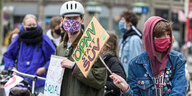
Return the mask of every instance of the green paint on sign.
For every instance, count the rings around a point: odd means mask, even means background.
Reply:
[[[105,40],[106,36],[107,35],[103,34],[102,39],[103,40]]]

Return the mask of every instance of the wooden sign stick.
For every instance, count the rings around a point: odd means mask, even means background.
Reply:
[[[100,55],[99,56],[99,57],[102,62],[107,69],[110,73],[111,75],[112,73],[112,72],[106,64]]]
[[[100,55],[99,56],[99,57],[102,62],[107,69],[110,73],[111,75],[112,73],[112,72],[106,64]],[[120,85],[124,86],[121,82]]]

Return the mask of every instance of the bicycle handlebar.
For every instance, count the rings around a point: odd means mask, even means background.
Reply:
[[[11,69],[11,71],[23,76],[29,77],[33,79],[36,78],[42,80],[46,80],[46,78],[34,75],[23,73],[18,71],[14,69]]]

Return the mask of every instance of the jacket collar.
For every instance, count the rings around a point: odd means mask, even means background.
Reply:
[[[116,56],[115,51],[110,51],[112,50],[108,51],[105,55],[104,53],[103,59],[106,61],[112,57],[115,57]]]
[[[144,51],[141,55],[143,56],[139,56],[136,60],[136,64],[140,64],[138,65],[142,64],[142,65],[147,63],[148,65],[150,61],[149,58],[149,57],[146,51]]]
[[[143,56],[138,56],[140,57],[136,59],[136,64],[141,65],[145,68],[147,75],[148,73],[150,77],[153,78],[153,74],[152,69],[151,62],[148,55],[146,51],[144,51],[141,55]],[[170,68],[171,64],[170,66],[170,63],[167,63],[171,61],[167,60],[169,61],[166,63],[166,68]]]
[[[153,77],[153,76],[151,64],[149,57],[146,51],[141,54],[143,56],[138,56],[140,57],[136,59],[136,64],[141,65],[145,68],[146,72],[146,74],[148,74],[152,79]]]
[[[80,39],[83,34],[82,31],[80,33],[74,41],[71,46],[74,48],[76,47]],[[69,39],[68,40],[68,36],[67,33],[65,33],[63,45],[63,47],[67,47],[67,43]]]

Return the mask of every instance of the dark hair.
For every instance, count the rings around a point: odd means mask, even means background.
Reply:
[[[137,26],[138,22],[138,19],[137,15],[132,12],[127,10],[128,11],[124,11],[121,15],[121,19],[122,17],[127,21],[125,22],[130,22],[135,26]]]
[[[106,44],[106,46],[107,46],[109,50],[114,51],[115,51],[116,56],[119,60],[118,49],[118,39],[115,33],[109,33],[110,38],[108,40]]]
[[[50,21],[50,24],[49,25],[51,29],[54,29],[58,24],[59,26],[61,22],[60,19],[62,18],[58,17],[52,17]]]
[[[165,32],[169,32],[170,33],[172,31],[171,24],[172,23],[164,21],[161,21],[157,22],[153,30],[153,37],[162,37],[160,36],[164,35]]]

